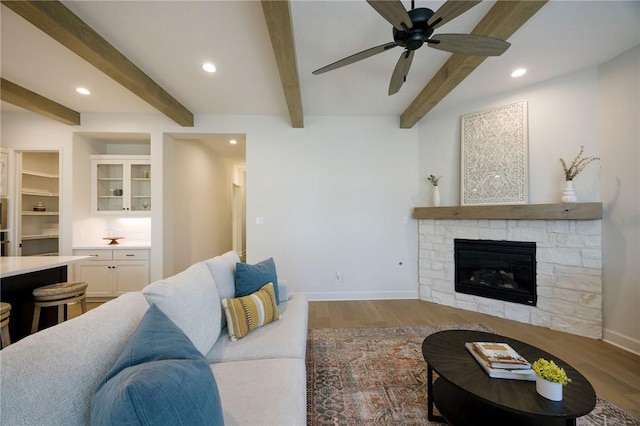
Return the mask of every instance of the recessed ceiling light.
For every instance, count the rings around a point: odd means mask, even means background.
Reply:
[[[203,64],[202,68],[207,72],[212,73],[216,72],[216,68],[212,63],[208,62],[207,62]]]
[[[523,76],[527,71],[523,68],[520,68],[515,70],[511,73],[511,77],[515,78]]]
[[[85,95],[89,95],[92,93],[89,90],[83,87],[79,87],[75,89],[77,93]]]
[[[232,139],[228,142],[233,145],[237,144],[237,141],[234,139]]]

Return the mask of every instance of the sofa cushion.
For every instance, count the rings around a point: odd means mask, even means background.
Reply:
[[[195,424],[218,425],[223,424],[222,411],[217,385],[207,362],[188,337],[154,304],[148,309],[131,339],[116,362],[99,387],[92,400],[91,420],[93,424]]]
[[[219,336],[222,327],[221,320],[222,312],[216,286],[208,269],[202,261],[191,266],[184,271],[171,277],[150,284],[142,290],[150,305],[154,303],[184,332],[203,355],[207,354]]]
[[[210,363],[275,358],[294,358],[305,359],[306,350],[308,315],[308,305],[307,296],[300,294],[295,294],[287,301],[281,303],[278,307],[281,315],[279,320],[255,330],[236,342],[232,342],[228,334],[223,332],[218,340],[206,357]]]
[[[118,358],[149,307],[147,301],[139,291],[125,294],[79,316],[21,339],[1,351],[0,381],[1,385],[0,410],[0,423],[8,425],[89,425],[91,399],[101,381]]]
[[[306,425],[306,378],[305,361],[301,359],[280,358],[249,361],[229,362],[210,364],[218,384],[223,410],[225,425],[277,426],[286,425]]]
[[[246,296],[231,299],[227,298],[222,300],[222,304],[225,312],[229,337],[234,341],[245,336],[253,330],[280,318],[280,314],[277,304],[272,283],[268,283],[256,292]]]
[[[235,288],[235,284],[236,264],[240,262],[240,259],[238,255],[235,251],[230,251],[221,255],[204,261],[205,264],[208,268],[216,284],[220,299],[236,297]]]
[[[268,283],[272,283],[273,285],[276,298],[276,302],[280,302],[276,270],[273,258],[270,258],[253,265],[238,262],[236,265],[235,292],[235,297],[245,296],[253,293],[259,290],[263,286]]]
[[[221,255],[204,261],[205,265],[207,266],[214,280],[218,293],[220,299],[235,297],[235,283],[236,263],[240,262],[240,259],[238,255],[235,251],[230,251]],[[226,318],[223,311],[221,315],[222,322],[221,325],[223,329],[226,325]]]

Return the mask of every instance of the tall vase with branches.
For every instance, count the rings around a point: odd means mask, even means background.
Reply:
[[[432,202],[434,207],[436,207],[440,206],[440,195],[438,186],[439,180],[443,177],[441,176],[436,177],[435,175],[431,174],[427,177],[427,180],[433,185]]]
[[[575,193],[573,182],[576,177],[583,171],[586,166],[592,162],[600,159],[599,157],[591,156],[583,157],[584,149],[584,145],[581,145],[579,152],[568,167],[564,159],[560,158],[560,160],[565,176],[565,188],[562,195],[562,201],[566,203],[573,203],[577,202],[577,197]]]

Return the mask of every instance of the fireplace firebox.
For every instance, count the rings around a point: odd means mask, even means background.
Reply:
[[[455,291],[462,293],[511,302],[535,306],[537,301],[536,284],[536,242],[528,242],[454,239],[455,275]]]

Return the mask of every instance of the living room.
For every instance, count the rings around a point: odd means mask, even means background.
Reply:
[[[572,160],[584,144],[586,154],[602,158],[585,169],[575,182],[579,202],[603,202],[602,239],[602,281],[603,339],[634,353],[640,353],[640,301],[638,254],[640,243],[638,184],[638,58],[640,51],[637,45],[606,62],[512,90],[457,102],[447,99],[411,129],[399,129],[397,115],[306,115],[304,129],[292,128],[282,104],[280,115],[219,113],[197,115],[191,132],[201,134],[245,134],[247,155],[247,261],[253,263],[269,257],[275,258],[279,277],[287,283],[292,293],[304,293],[312,300],[418,299],[418,223],[412,216],[414,207],[430,206],[431,187],[425,178],[430,174],[443,175],[439,185],[443,206],[460,205],[460,116],[526,100],[528,107],[528,204],[559,203],[564,181],[559,159]],[[75,132],[149,133],[155,199],[164,199],[172,190],[172,183],[163,179],[164,166],[170,159],[170,148],[175,135],[184,134],[186,130],[159,113],[83,113],[81,126],[67,126],[32,113],[16,110],[2,113],[2,146],[11,149],[44,148],[61,149],[63,193],[73,193],[76,181],[86,178],[73,171]],[[173,246],[172,204],[152,211],[151,281],[176,273],[169,259],[186,247]],[[74,229],[73,199],[64,198],[61,229]],[[61,237],[61,253],[70,254],[74,243],[71,231]],[[201,249],[191,251],[193,263],[216,254]]]

